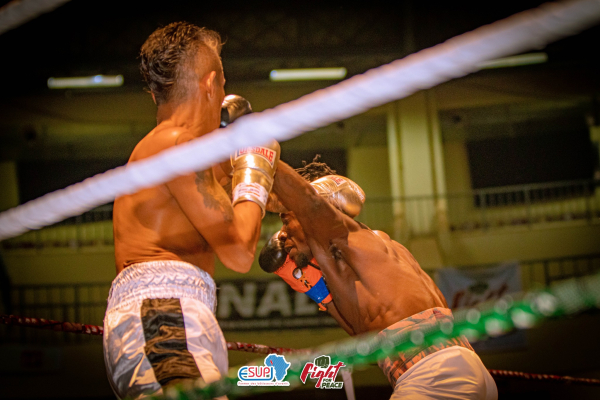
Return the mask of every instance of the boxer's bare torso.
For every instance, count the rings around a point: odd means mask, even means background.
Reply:
[[[291,257],[298,264],[302,263],[300,254],[309,252],[316,258],[333,298],[339,316],[350,328],[354,334],[381,330],[409,316],[433,307],[447,307],[445,300],[432,280],[420,267],[409,251],[384,233],[379,233],[364,228],[357,222],[335,209],[313,191],[309,184],[284,163],[280,163],[275,179],[274,191],[286,208],[293,211],[282,215],[283,229],[287,236],[285,245]]]
[[[214,275],[215,254],[227,268],[244,273],[251,268],[260,232],[262,212],[258,204],[251,201],[240,202],[233,208],[230,198],[217,179],[222,180],[223,170],[219,164],[202,171],[180,176],[164,184],[153,187],[116,199],[113,213],[115,252],[117,274],[130,265],[144,261],[174,260],[188,262]],[[169,104],[159,106],[157,114],[158,126],[140,141],[132,153],[129,162],[134,162],[153,156],[166,149],[177,146],[217,129],[219,125],[224,94],[224,78],[212,70],[201,79],[201,95],[188,102],[173,106]]]
[[[114,205],[115,252],[117,265],[117,273],[127,266],[138,262],[158,260],[173,260],[184,261],[200,267],[213,275],[214,269],[214,252],[205,239],[193,225],[170,190],[170,186],[188,183],[175,181],[146,189],[136,193],[118,198]],[[164,123],[149,133],[135,148],[128,162],[133,162],[152,156],[165,149],[193,138],[185,129],[175,127],[169,123]],[[231,218],[233,211],[230,203],[223,191],[211,190],[215,186],[212,170],[196,173],[195,183],[199,192],[212,198],[205,202],[214,209],[222,210],[224,218]]]

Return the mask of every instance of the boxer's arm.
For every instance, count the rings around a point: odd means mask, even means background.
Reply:
[[[294,212],[307,237],[317,242],[322,249],[328,250],[334,240],[339,239],[346,241],[349,231],[360,229],[359,225],[350,218],[345,216],[317,193],[314,188],[287,164],[280,161],[274,182],[273,191],[286,209]]]
[[[168,183],[167,187],[188,219],[215,252],[217,256],[226,267],[237,272],[248,272],[254,260],[254,255],[260,234],[262,212],[259,205],[249,201],[242,202],[233,207],[229,198],[225,191],[214,178],[213,171],[209,169],[179,177]]]
[[[328,313],[337,321],[341,328],[345,330],[349,335],[354,336],[355,334],[354,330],[352,329],[350,325],[342,315],[338,311],[333,301],[326,304],[325,307]]]
[[[223,188],[215,178],[213,167],[206,170],[181,176],[167,183],[166,186],[190,222],[199,233],[209,244],[223,264],[228,268],[237,272],[245,273],[249,271],[254,259],[254,255],[260,234],[262,212],[259,205],[250,201],[240,202],[233,208],[230,198]],[[173,145],[179,145],[194,138],[185,132],[176,136],[176,141]]]

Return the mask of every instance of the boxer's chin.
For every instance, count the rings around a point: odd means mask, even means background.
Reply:
[[[309,263],[311,260],[309,256],[303,253],[299,252],[297,252],[296,257],[295,255],[294,261],[297,267],[302,268],[303,268],[309,265]]]

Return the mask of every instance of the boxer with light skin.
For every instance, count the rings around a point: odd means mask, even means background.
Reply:
[[[199,379],[209,383],[220,379],[229,369],[226,343],[214,315],[216,307],[216,286],[213,278],[216,255],[228,269],[242,273],[248,272],[253,262],[268,196],[279,157],[279,145],[275,142],[261,147],[241,149],[231,159],[201,171],[184,175],[163,184],[115,199],[113,219],[117,276],[111,287],[104,325],[103,346],[108,379],[118,398],[134,398],[163,394],[164,388],[174,384],[191,384]],[[221,41],[218,33],[181,21],[158,29],[148,37],[141,50],[141,71],[157,108],[157,126],[142,139],[133,150],[129,162],[141,160],[209,133],[251,111],[248,102],[239,97],[224,97],[225,80],[220,57]],[[232,198],[221,185],[232,187]]]
[[[342,325],[347,332],[356,335],[377,330],[383,336],[403,334],[418,328],[427,328],[452,320],[452,314],[441,292],[407,249],[383,232],[377,233],[353,219],[331,203],[335,193],[321,194],[288,165],[280,162],[275,178],[273,193],[286,211],[280,214],[283,225],[280,237],[291,260],[301,269],[312,263],[319,267],[335,304],[335,311],[347,326]],[[379,364],[394,388],[393,399],[407,398],[430,399],[497,399],[497,391],[494,381],[463,335],[428,347],[424,345],[404,353],[393,354]]]

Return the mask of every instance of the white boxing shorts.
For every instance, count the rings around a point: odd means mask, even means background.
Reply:
[[[440,400],[444,399],[469,400],[498,400],[498,394],[495,382],[475,352],[460,346],[453,346],[441,350],[427,356],[420,360],[399,377],[390,400],[410,399],[423,400]]]
[[[208,273],[188,263],[177,261],[155,261],[134,264],[124,269],[115,279],[110,290],[104,324],[103,349],[108,378],[117,397],[132,399],[162,394],[165,386],[189,380],[202,379],[208,383],[218,380],[228,372],[228,357],[226,343],[214,315],[216,307],[216,284]]]

